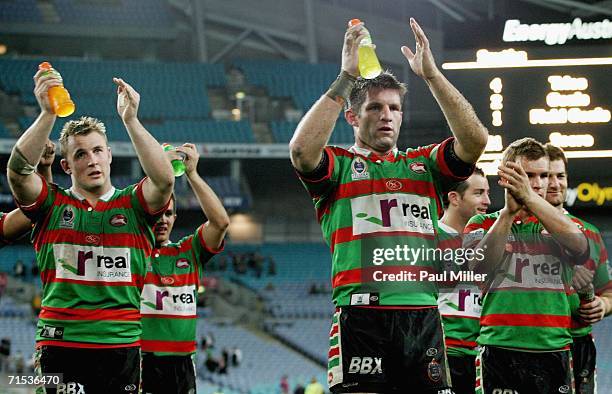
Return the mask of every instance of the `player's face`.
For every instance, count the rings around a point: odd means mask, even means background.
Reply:
[[[491,203],[489,196],[489,186],[487,178],[477,174],[472,174],[467,180],[469,186],[464,192],[462,197],[459,196],[460,203],[458,208],[460,213],[464,218],[468,219],[477,214],[485,214]]]
[[[154,227],[154,232],[156,239],[156,244],[162,244],[167,241],[168,241],[176,219],[176,215],[174,209],[174,201],[175,200],[171,199],[170,204],[161,217],[157,222]]]
[[[526,173],[529,179],[530,186],[537,194],[543,198],[546,198],[546,193],[548,185],[549,161],[546,156],[536,160],[529,160],[523,157],[519,157],[517,161],[522,167]]]
[[[73,182],[73,186],[94,194],[102,194],[108,191],[111,186],[110,175],[110,165],[112,161],[112,156],[104,136],[96,132],[92,132],[85,135],[75,135],[68,138],[66,150],[66,156],[61,162],[62,167],[66,173],[70,174]]]
[[[548,185],[546,200],[552,205],[556,207],[562,206],[566,198],[568,183],[566,170],[564,160],[555,160],[550,162],[549,168]]]
[[[368,92],[365,102],[362,105],[356,117],[354,125],[358,127],[357,138],[367,147],[376,152],[385,153],[395,148],[399,134],[400,127],[402,122],[402,115],[400,95],[398,91],[393,89],[373,89]]]

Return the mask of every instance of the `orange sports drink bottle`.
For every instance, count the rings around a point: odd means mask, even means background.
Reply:
[[[66,117],[75,112],[75,104],[71,99],[69,93],[63,85],[51,87],[48,91],[48,96],[53,112],[60,117]],[[44,62],[39,65],[39,70],[43,70],[47,73],[54,73],[61,78],[61,76],[58,71],[53,68],[49,62]]]
[[[374,49],[371,36],[368,30],[364,28],[367,35],[362,40],[359,45],[358,52],[358,66],[361,77],[368,79],[373,79],[382,73],[382,69]],[[353,19],[349,21],[349,27],[361,23],[361,19]]]

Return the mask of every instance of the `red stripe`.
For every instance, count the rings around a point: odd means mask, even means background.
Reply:
[[[495,222],[497,218],[492,218],[488,217],[484,219],[482,223],[472,223],[467,225],[464,231],[464,233],[468,233],[479,229],[489,230]]]
[[[43,346],[53,346],[75,348],[91,348],[98,349],[102,348],[107,349],[115,348],[138,347],[140,346],[140,341],[135,342],[127,344],[105,344],[85,343],[79,342],[57,341],[37,341],[36,344],[36,348]]]
[[[355,181],[339,185],[336,191],[332,197],[333,201],[348,198],[352,198],[363,195],[368,195],[378,193],[387,193],[391,192],[398,193],[408,193],[415,194],[432,198],[436,198],[436,193],[432,183],[424,181],[405,179],[388,178],[390,179],[365,180]],[[390,191],[386,185],[386,182],[391,179],[400,181],[402,185],[401,189]]]
[[[192,353],[196,351],[196,341],[173,341],[151,340],[146,340],[142,339],[141,342],[141,350],[145,352],[173,352],[188,353]]]
[[[333,232],[331,236],[331,244],[332,252],[335,247],[338,244],[366,238],[379,237],[403,236],[410,237],[414,237],[433,240],[436,237],[432,234],[424,234],[415,232],[403,231],[376,232],[353,235],[353,227],[351,226],[340,228]]]
[[[164,247],[156,249],[152,252],[153,256],[157,253],[164,256],[176,256],[180,254],[184,253],[192,249],[192,243],[193,235],[188,237],[185,241],[180,244],[178,248],[176,247]]]
[[[70,283],[82,285],[93,286],[135,286],[141,290],[144,282],[144,277],[138,274],[132,273],[132,282],[118,282],[96,281],[81,280],[60,278],[56,278],[56,273],[54,269],[49,269],[41,271],[41,280],[43,284],[52,283]]]
[[[330,337],[332,337],[336,334],[337,334],[339,330],[339,326],[337,322],[336,324],[333,325],[330,333]]]
[[[196,272],[194,272],[183,274],[164,275],[164,276],[159,275],[152,272],[148,272],[145,277],[145,284],[151,284],[162,287],[163,286],[178,286],[199,285],[199,279]]]
[[[340,351],[339,346],[335,346],[337,347],[330,348],[328,355],[328,359],[329,357],[330,359],[335,356],[339,356],[340,353],[338,352]]]
[[[445,340],[446,345],[450,347],[458,347],[471,349],[477,346],[477,343],[474,341],[468,341],[452,338],[446,337]]]
[[[142,233],[113,233],[95,234],[87,233],[69,229],[56,229],[45,231],[42,237],[42,243],[68,243],[80,245],[90,245],[95,246],[102,245],[105,247],[127,247],[141,249],[146,253],[150,253],[151,247],[147,237]],[[91,236],[99,237],[99,241],[92,244]]]
[[[374,277],[375,272],[382,271],[382,274],[398,274],[404,272],[414,273],[418,282],[420,272],[425,271],[429,273],[434,273],[435,269],[431,267],[409,266],[388,266],[384,267],[380,266],[376,266],[363,269],[360,268],[342,271],[338,273],[333,277],[332,284],[333,288],[346,285],[358,283],[375,282]]]
[[[571,320],[570,327],[572,329],[580,329],[585,328],[590,326],[590,324],[580,321],[576,319],[572,318]]]
[[[389,310],[414,310],[433,309],[437,309],[437,306],[433,305],[417,306],[412,306],[400,305],[402,306],[394,305],[378,305],[374,306],[370,305],[358,305],[351,307],[358,308],[366,309]]]
[[[132,209],[131,199],[131,195],[125,195],[109,201],[103,201],[101,200],[97,201],[95,206],[89,205],[85,200],[81,200],[69,194],[57,193],[56,198],[53,203],[54,206],[69,205],[81,210],[87,210],[91,207],[94,211],[103,212],[112,209],[121,208],[128,209]]]
[[[65,320],[97,320],[120,321],[140,321],[140,312],[136,309],[93,309],[71,308],[59,308],[43,306],[39,316],[42,319]]]
[[[524,326],[543,327],[566,328],[570,328],[570,316],[535,314],[491,314],[482,317],[480,321],[482,326]]]
[[[461,247],[462,245],[462,239],[459,237],[454,237],[450,239],[440,240],[439,240],[438,244],[438,248],[443,249],[447,249],[445,248],[452,249],[456,249]]]
[[[442,314],[443,317],[453,318],[470,319],[476,320],[480,320],[480,317],[467,316],[448,314]]]

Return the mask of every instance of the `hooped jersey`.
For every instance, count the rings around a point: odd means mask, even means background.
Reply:
[[[566,212],[571,219],[581,227],[589,243],[590,256],[586,263],[584,263],[584,267],[594,272],[593,283],[595,289],[595,293],[599,295],[603,292],[612,290],[612,283],[608,263],[608,254],[600,232],[597,227]],[[572,315],[570,334],[574,337],[580,337],[590,334],[592,330],[592,326],[581,321],[578,315],[578,309],[580,305],[580,300],[578,295],[572,286],[569,296],[570,307]]]
[[[151,258],[151,266],[145,278],[145,282],[141,297],[142,333],[141,348],[143,352],[152,352],[158,355],[182,355],[191,354],[196,351],[196,334],[197,312],[196,305],[200,274],[203,270],[203,265],[224,248],[213,250],[206,245],[203,236],[203,226],[199,226],[195,233],[182,239],[176,243],[171,243],[160,248],[154,249]]]
[[[532,216],[521,221],[517,216],[513,222],[506,244],[502,261],[498,262],[494,271],[489,271],[488,275],[492,275],[491,284],[483,299],[478,344],[538,351],[552,351],[564,349],[572,342],[569,330],[570,326],[570,310],[567,296],[570,266],[568,255],[553,239],[536,217]],[[475,247],[499,217],[499,212],[472,217],[466,226],[463,247]]]
[[[438,305],[444,329],[445,342],[447,347],[447,353],[451,355],[476,355],[477,339],[480,329],[480,318],[482,307],[482,292],[477,283],[451,281],[448,288],[441,289],[438,299]],[[462,247],[462,240],[461,235],[448,225],[438,222],[438,247],[443,250],[448,249],[455,250]],[[467,262],[458,263],[452,260],[447,266],[446,272],[455,272],[468,269]]]
[[[360,148],[346,149],[328,146],[323,150],[328,160],[327,173],[320,179],[313,180],[298,174],[313,200],[317,216],[325,239],[332,252],[332,298],[336,306],[359,305],[394,305],[435,306],[437,294],[436,284],[408,280],[410,274],[417,278],[423,273],[430,274],[435,272],[434,258],[423,258],[426,249],[435,247],[435,237],[438,218],[441,211],[441,194],[448,184],[466,179],[455,175],[446,163],[444,151],[455,139],[449,138],[443,142],[402,152],[396,150],[385,157],[380,157]],[[385,251],[391,254],[398,252],[393,259],[382,261]],[[421,250],[420,258],[410,253]]]
[[[37,345],[98,348],[138,346],[141,333],[140,310],[140,293],[146,273],[147,260],[151,252],[154,239],[151,227],[166,207],[156,212],[149,212],[142,190],[143,179],[140,183],[121,190],[113,188],[98,200],[95,206],[91,206],[84,198],[71,190],[65,190],[54,184],[48,184],[43,180],[43,187],[35,204],[20,207],[35,225],[32,238],[42,281],[42,302],[36,335]]]

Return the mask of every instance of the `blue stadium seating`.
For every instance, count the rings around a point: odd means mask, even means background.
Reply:
[[[92,25],[115,26],[156,27],[171,27],[173,22],[171,9],[167,1],[161,0],[127,0],[91,2],[81,2],[73,0],[53,0],[53,3],[62,23],[87,26]]]
[[[345,121],[341,114],[337,121],[330,139],[329,144],[334,145],[352,145],[354,142],[354,135],[352,127]],[[275,142],[279,143],[288,144],[294,133],[297,126],[297,122],[281,121],[274,121],[270,123],[271,129]]]
[[[4,0],[0,2],[0,23],[38,23],[42,21],[40,11],[35,0]]]

